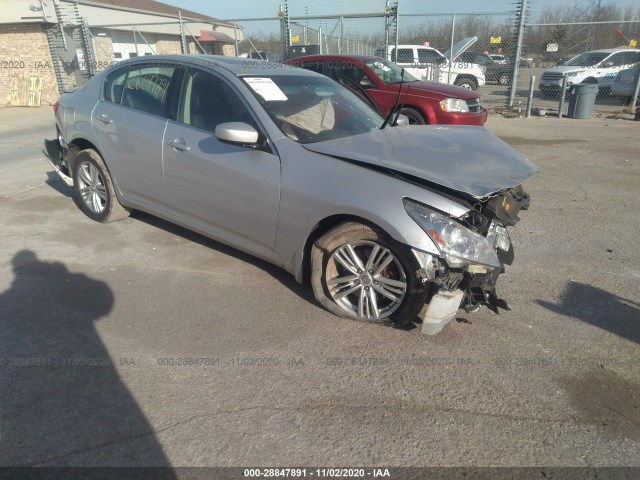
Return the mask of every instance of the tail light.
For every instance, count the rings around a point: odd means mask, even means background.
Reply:
[[[57,114],[58,109],[59,105],[59,100],[55,102],[53,106],[54,114]]]

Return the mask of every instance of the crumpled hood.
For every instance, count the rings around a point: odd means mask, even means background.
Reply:
[[[518,185],[539,171],[538,167],[517,151],[483,127],[465,126],[396,126],[349,137],[304,145],[307,150],[361,163],[366,168],[368,164],[375,169],[390,169],[479,199]]]

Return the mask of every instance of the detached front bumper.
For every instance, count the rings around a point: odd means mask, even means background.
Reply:
[[[61,145],[59,139],[51,140],[44,139],[44,147],[42,152],[56,173],[68,186],[72,187],[74,182],[68,170],[64,161],[65,154],[65,150]]]

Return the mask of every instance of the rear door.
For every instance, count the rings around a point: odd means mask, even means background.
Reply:
[[[120,68],[109,74],[105,80],[101,98],[94,109],[91,121],[101,151],[115,183],[124,197],[135,203],[154,209],[164,210],[162,140],[167,121],[166,110],[167,97],[176,69],[172,64],[141,63]]]
[[[275,241],[279,208],[280,186],[280,159],[276,154],[258,149],[224,143],[215,138],[216,125],[228,122],[244,122],[262,132],[261,127],[237,89],[229,80],[217,74],[195,68],[186,70],[182,82],[176,121],[169,120],[162,145],[165,166],[166,203],[169,214],[192,226],[218,237],[248,246],[254,250],[271,254]]]

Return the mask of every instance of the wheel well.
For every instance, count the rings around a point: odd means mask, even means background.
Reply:
[[[417,106],[410,104],[404,104],[398,107],[401,109],[408,108],[414,110],[419,114],[420,114],[423,119],[425,122],[425,124],[429,124],[430,122],[429,116],[423,111],[423,109]]]
[[[80,151],[87,149],[92,149],[96,151],[100,155],[101,155],[99,151],[96,146],[89,141],[83,138],[78,138],[69,143],[69,150],[67,158],[67,166],[71,175],[73,175],[74,162],[76,157]]]
[[[311,248],[314,242],[328,231],[340,224],[350,222],[356,222],[364,224],[375,229],[382,230],[378,225],[364,218],[353,215],[340,214],[330,216],[322,220],[313,228],[306,241],[303,253],[302,278],[303,283],[307,285],[310,281],[311,261]]]
[[[478,85],[478,80],[473,75],[465,74],[459,74],[456,79],[454,83],[455,84],[464,80],[472,81],[477,87]]]

